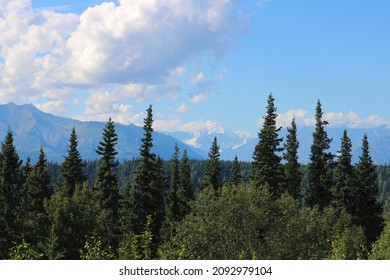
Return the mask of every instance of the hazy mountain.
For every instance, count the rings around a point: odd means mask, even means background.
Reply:
[[[249,135],[244,133],[237,133],[232,131],[220,124],[216,122],[210,122],[206,127],[201,129],[188,132],[171,132],[167,134],[187,144],[192,146],[197,149],[200,154],[207,158],[211,145],[215,136],[217,137],[217,141],[220,148],[221,155],[221,159],[230,160],[234,158],[239,147],[245,145],[247,141],[251,139]],[[244,155],[240,154],[242,160],[248,160]]]
[[[236,154],[241,161],[251,161],[254,149],[258,142],[258,138],[251,138],[247,135],[240,133],[236,133],[220,125],[218,130],[214,130],[204,129],[199,131],[189,132],[177,132],[168,134],[200,150],[199,153],[206,157],[215,135],[221,148],[221,159],[232,160]],[[361,128],[355,128],[335,127],[327,126],[326,130],[328,133],[329,137],[333,139],[330,150],[335,155],[340,148],[340,140],[343,134],[344,129],[347,129],[348,133],[353,145],[353,158],[354,162],[358,162],[361,149],[361,144],[364,134],[367,133],[370,145],[371,156],[376,164],[386,164],[390,163],[390,130],[385,127],[381,127],[365,129]],[[314,127],[298,127],[298,139],[300,143],[299,156],[301,163],[308,163],[309,159]],[[280,136],[285,138],[288,129],[283,128],[280,133]]]
[[[13,132],[17,149],[20,157],[25,160],[29,155],[33,161],[37,158],[40,146],[42,145],[49,160],[53,161],[62,162],[63,156],[67,154],[68,140],[72,127],[75,125],[79,141],[79,151],[84,159],[97,159],[95,150],[102,136],[102,130],[105,125],[105,122],[86,122],[55,116],[41,111],[32,105],[17,105],[13,103],[0,106],[0,140],[2,141],[8,128]],[[176,141],[181,151],[186,149],[190,158],[197,159],[206,159],[214,136],[216,136],[221,149],[221,159],[232,160],[236,154],[241,161],[251,161],[254,149],[258,142],[258,138],[250,138],[248,134],[234,132],[216,122],[211,122],[204,128],[188,132],[178,132],[164,133],[154,132],[154,152],[166,160],[172,156],[174,144]],[[376,164],[390,164],[390,130],[385,127],[367,129],[347,129],[353,145],[353,158],[356,163],[360,154],[360,147],[364,133],[368,134],[371,154]],[[142,128],[131,124],[129,125],[116,124],[116,129],[118,136],[118,143],[117,148],[119,160],[128,159],[139,156],[139,149],[143,132]],[[298,127],[298,137],[300,144],[299,154],[300,162],[305,163],[309,162],[310,149],[312,142],[312,135],[314,127]],[[340,148],[340,139],[343,133],[344,127],[331,127],[326,127],[329,137],[333,138],[331,150],[335,155]],[[281,136],[285,137],[287,129],[282,129]]]
[[[41,144],[47,156],[48,160],[52,161],[63,162],[63,156],[67,154],[68,140],[72,127],[75,126],[79,142],[79,150],[83,159],[96,159],[97,157],[95,150],[99,142],[102,138],[102,132],[105,122],[84,122],[52,115],[39,110],[31,104],[25,105],[17,105],[13,103],[4,105],[0,105],[0,136],[2,141],[8,128],[13,132],[15,145],[21,159],[26,159],[29,155],[33,161],[37,158]],[[119,160],[128,159],[139,156],[139,149],[143,132],[142,128],[131,124],[129,125],[116,124],[116,131],[118,135],[118,143],[117,148]],[[195,149],[184,143],[179,142],[172,137],[161,133],[156,132],[153,134],[154,140],[154,147],[153,151],[165,159],[172,157],[174,144],[176,141],[182,152],[186,148],[189,158],[199,159],[203,158]]]

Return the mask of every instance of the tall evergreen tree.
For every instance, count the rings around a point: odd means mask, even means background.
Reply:
[[[27,195],[29,202],[29,206],[28,211],[36,213],[43,213],[45,209],[43,203],[45,199],[49,199],[51,195],[51,180],[49,175],[47,171],[47,163],[46,156],[42,147],[41,146],[38,159],[36,163],[32,168],[27,178]]]
[[[335,168],[335,181],[333,195],[333,203],[335,207],[341,209],[345,209],[349,214],[353,215],[353,200],[355,183],[355,172],[354,168],[352,164],[352,143],[345,129],[341,141],[341,148],[338,152],[338,157]]]
[[[229,185],[233,187],[235,187],[239,186],[242,182],[242,173],[240,163],[239,163],[237,155],[236,155],[233,162],[230,172]]]
[[[77,150],[78,142],[76,131],[75,127],[73,127],[70,135],[69,142],[68,155],[64,157],[64,161],[61,167],[60,174],[63,181],[64,187],[68,196],[72,195],[75,189],[76,185],[80,185],[86,180],[86,176],[83,173],[83,163],[79,151]]]
[[[178,191],[178,197],[180,204],[180,220],[184,218],[188,214],[190,213],[190,203],[194,200],[195,196],[194,190],[191,179],[191,169],[189,161],[186,150],[184,150],[180,164],[179,169],[179,175],[180,177]]]
[[[119,196],[117,175],[113,169],[117,164],[115,158],[117,154],[115,147],[118,141],[114,123],[110,117],[103,131],[103,139],[99,144],[96,151],[99,156],[100,154],[100,162],[96,174],[96,178],[94,188],[97,199],[99,203],[101,223],[104,225],[103,242],[104,245],[108,245],[114,248],[117,246],[119,230],[119,217],[118,213],[119,205]]]
[[[21,197],[19,213],[19,220],[22,220],[22,224],[23,238],[28,242],[35,245],[44,240],[48,229],[48,223],[45,211],[44,202],[50,198],[52,193],[51,184],[51,180],[47,170],[47,162],[45,154],[41,146],[38,159],[36,163],[27,174],[26,182],[23,187],[25,189],[23,198]],[[29,169],[27,165],[24,169]]]
[[[142,142],[140,149],[140,158],[137,166],[133,173],[134,177],[133,184],[128,184],[124,192],[124,196],[122,201],[121,220],[122,227],[125,233],[132,234],[139,234],[143,232],[146,222],[146,218],[149,214],[154,222],[158,211],[161,206],[156,204],[157,199],[155,190],[153,185],[156,181],[156,155],[150,151],[153,146],[152,129],[153,121],[152,107],[151,104],[147,110],[147,114],[144,120],[144,127],[143,125],[144,135],[141,140]]]
[[[310,161],[308,165],[308,187],[305,194],[305,205],[310,206],[319,205],[322,210],[326,206],[327,206],[331,203],[332,195],[331,191],[332,185],[332,175],[333,155],[327,151],[330,147],[331,140],[328,136],[324,126],[328,124],[328,122],[322,119],[323,115],[322,106],[319,100],[318,100],[316,108],[315,121],[316,119],[315,129],[313,136],[313,143],[311,147]]]
[[[301,200],[301,190],[300,186],[302,178],[302,174],[300,170],[300,165],[298,159],[298,153],[299,143],[297,137],[297,127],[296,122],[294,117],[291,123],[291,127],[287,128],[288,136],[287,134],[286,142],[284,146],[285,150],[283,157],[286,162],[284,169],[285,183],[285,189],[290,195],[296,199]]]
[[[160,156],[157,156],[155,164],[154,171],[153,180],[151,184],[152,188],[151,189],[151,200],[152,198],[151,204],[154,206],[153,213],[155,213],[153,217],[153,224],[151,224],[151,228],[153,235],[154,242],[157,244],[160,240],[161,229],[166,216],[164,198],[168,192],[169,186],[167,182],[167,177],[165,174],[164,163]]]
[[[274,103],[275,100],[272,93],[268,96],[267,107],[267,113],[263,118],[264,120],[263,125],[258,135],[259,137],[259,141],[254,150],[251,177],[251,181],[255,183],[258,186],[267,186],[273,194],[275,196],[279,196],[281,192],[282,178],[283,178],[282,173],[281,157],[278,153],[282,152],[280,145],[283,139],[279,137],[278,134],[281,128],[276,126],[276,120],[277,116],[275,104]]]
[[[180,219],[180,215],[179,211],[180,204],[178,196],[178,189],[180,184],[179,161],[179,149],[176,142],[174,148],[174,153],[171,162],[171,172],[170,189],[167,195],[166,200],[166,220],[168,224],[171,223],[178,222]]]
[[[374,242],[380,234],[383,228],[383,220],[382,216],[383,210],[381,205],[377,200],[377,194],[375,166],[369,153],[369,144],[367,135],[364,135],[362,146],[362,153],[359,158],[359,162],[356,169],[357,173],[358,182],[354,200],[355,210],[353,217],[355,223],[362,226],[365,230],[367,241],[370,243]]]
[[[219,195],[222,187],[221,176],[221,168],[219,147],[217,143],[217,139],[215,136],[214,139],[212,143],[212,145],[208,154],[208,160],[206,163],[203,178],[202,188],[210,187],[213,188],[215,195]]]
[[[20,182],[20,174],[21,162],[13,142],[13,134],[9,129],[1,146],[0,163],[0,249],[0,258],[5,258],[8,250],[12,244],[12,241],[16,241],[17,236],[16,229],[15,215],[16,205],[16,195]]]

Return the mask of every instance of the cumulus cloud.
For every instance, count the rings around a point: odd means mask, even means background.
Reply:
[[[80,15],[32,8],[29,0],[0,0],[0,98],[0,102],[33,102],[46,109],[53,108],[49,105],[61,97],[69,106],[76,97],[74,93],[81,89],[91,94],[86,103],[85,115],[101,112],[98,108],[114,106],[108,99],[116,100],[117,104],[127,104],[130,98],[140,102],[165,98],[176,98],[181,92],[183,81],[191,80],[196,84],[209,82],[201,68],[194,73],[188,70],[185,65],[188,61],[200,59],[205,53],[217,56],[227,50],[241,23],[233,9],[234,1],[224,0],[191,0],[187,1],[169,0],[119,0],[118,4],[107,2],[87,9]],[[201,102],[206,98],[207,93],[193,95],[193,102]]]
[[[184,113],[190,111],[190,107],[185,103],[182,103],[175,111],[179,113]]]
[[[194,94],[194,95],[190,97],[190,101],[193,103],[199,103],[206,102],[204,101],[208,98],[209,94],[201,93],[197,93],[199,94]]]
[[[207,81],[207,79],[203,73],[201,72],[198,73],[192,77],[191,77],[190,81],[192,84],[196,84],[201,83]]]
[[[364,119],[360,117],[357,113],[351,111],[347,113],[339,112],[328,112],[323,114],[323,119],[329,122],[329,126],[334,127],[361,128],[371,128],[383,126],[390,128],[390,121],[380,116],[376,115],[370,115]],[[278,126],[287,127],[291,125],[291,120],[295,117],[297,124],[303,126],[315,126],[315,118],[309,114],[307,110],[301,109],[291,109],[284,113],[278,115],[276,120]],[[261,118],[256,121],[257,125],[262,126],[263,122],[263,118]]]
[[[178,118],[173,118],[166,120],[155,120],[154,125],[155,129],[159,131],[170,132],[187,132],[192,133],[196,136],[203,132],[207,132],[208,134],[223,133],[225,132],[225,127],[220,123],[215,121],[207,120],[193,121],[184,123]]]

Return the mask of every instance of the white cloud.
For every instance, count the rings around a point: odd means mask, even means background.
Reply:
[[[201,68],[191,72],[184,65],[190,61],[201,61],[204,54],[217,56],[227,50],[236,36],[241,24],[234,10],[234,0],[190,0],[186,1],[172,0],[120,0],[118,4],[107,2],[87,9],[80,15],[32,8],[29,0],[0,0],[0,102],[35,102],[46,108],[56,100],[60,98],[67,101],[62,105],[70,107],[75,98],[74,93],[81,89],[91,92],[91,97],[87,99],[85,115],[102,112],[96,109],[113,102],[104,99],[116,100],[119,104],[127,104],[129,98],[139,101],[157,100],[163,98],[176,98],[180,93],[183,82],[187,82],[192,76],[195,85],[209,82]],[[203,102],[208,94],[195,94],[192,102]],[[98,103],[91,104],[92,100]]]
[[[191,110],[189,106],[185,103],[181,103],[181,104],[175,111],[179,113],[183,113],[187,112]]]
[[[218,122],[209,120],[194,121],[183,123],[179,118],[175,117],[167,120],[155,120],[154,125],[155,129],[159,131],[172,132],[187,132],[192,133],[196,136],[202,132],[207,132],[208,134],[223,133],[226,131],[225,127]]]
[[[347,113],[337,112],[328,112],[323,114],[323,119],[329,122],[329,126],[334,127],[360,128],[371,128],[383,126],[390,128],[390,121],[380,116],[376,115],[369,115],[367,118],[363,119],[356,113],[351,111]],[[286,113],[278,115],[277,119],[277,125],[283,127],[289,127],[294,116],[295,117],[297,124],[303,126],[315,126],[315,120],[314,116],[309,115],[308,111],[301,109],[289,109]],[[262,126],[263,122],[263,118],[261,118],[256,121],[257,125]]]
[[[205,102],[205,101],[208,97],[210,95],[203,93],[198,93],[200,94],[196,94],[192,96],[191,95],[190,101],[193,103],[200,103]]]
[[[192,84],[196,84],[207,81],[207,79],[203,73],[201,72],[198,73],[192,77],[191,77],[190,81]]]

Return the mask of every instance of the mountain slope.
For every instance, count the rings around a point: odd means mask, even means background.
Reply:
[[[14,142],[21,159],[25,159],[29,156],[33,161],[37,158],[41,144],[49,161],[63,162],[63,156],[67,154],[68,140],[72,127],[75,126],[79,142],[79,150],[82,158],[91,160],[98,158],[95,150],[102,137],[102,132],[105,122],[84,122],[67,118],[58,117],[41,111],[32,105],[17,105],[13,103],[4,105],[0,105],[0,136],[2,141],[8,128],[14,133]],[[132,124],[128,125],[116,124],[116,131],[118,135],[118,143],[117,148],[119,160],[128,159],[139,156],[139,149],[143,133],[143,129]],[[153,134],[154,142],[153,152],[165,159],[172,157],[174,144],[176,141],[182,152],[186,148],[189,158],[198,159],[203,158],[195,149],[188,145],[180,142],[172,137],[161,133],[156,132]]]
[[[102,136],[102,132],[105,122],[86,122],[55,116],[41,111],[32,105],[17,105],[13,103],[0,106],[0,142],[4,139],[8,127],[14,133],[15,145],[21,159],[25,159],[29,156],[33,162],[37,158],[41,144],[44,149],[49,161],[63,162],[63,156],[67,154],[68,139],[72,126],[76,127],[79,143],[79,151],[84,159],[97,159],[95,150]],[[250,138],[247,134],[236,133],[217,123],[211,123],[209,128],[187,132],[179,132],[165,133],[153,132],[154,146],[153,151],[164,159],[168,159],[172,156],[174,144],[176,141],[181,151],[186,149],[190,158],[195,159],[206,159],[214,136],[216,136],[221,150],[221,159],[232,160],[236,154],[241,161],[251,161],[254,149],[258,142],[258,138]],[[390,164],[390,129],[384,127],[368,128],[348,128],[348,133],[353,145],[353,159],[356,164],[360,153],[360,148],[363,135],[367,132],[370,145],[371,156],[376,164]],[[115,124],[118,137],[118,143],[117,148],[119,160],[128,159],[139,156],[139,149],[143,133],[143,129],[134,125]],[[298,127],[298,139],[300,143],[299,154],[300,162],[305,164],[309,162],[310,149],[312,142],[312,135],[314,127]],[[326,130],[332,139],[331,152],[336,155],[340,147],[340,139],[345,128],[327,126]],[[285,128],[281,130],[280,136],[285,137],[287,132]]]
[[[215,131],[205,129],[205,130],[190,132],[174,132],[168,134],[184,142],[191,145],[199,150],[199,153],[206,157],[214,137],[215,135],[221,148],[221,158],[227,160],[232,160],[236,154],[241,161],[251,161],[255,147],[258,142],[258,138],[251,138],[241,133],[235,133],[229,130],[225,127],[220,127]],[[353,161],[357,164],[361,151],[361,144],[364,134],[367,133],[370,145],[371,156],[376,164],[386,164],[390,163],[390,130],[385,127],[368,128],[370,129],[360,128],[332,127],[328,126],[326,130],[330,138],[333,139],[330,150],[335,156],[340,148],[340,140],[344,129],[347,129],[348,133],[353,145]],[[298,127],[298,140],[300,144],[299,153],[299,158],[301,163],[305,164],[309,162],[310,153],[312,142],[312,135],[315,128],[310,126]],[[287,129],[283,128],[280,133],[280,136],[285,138],[287,134]]]

